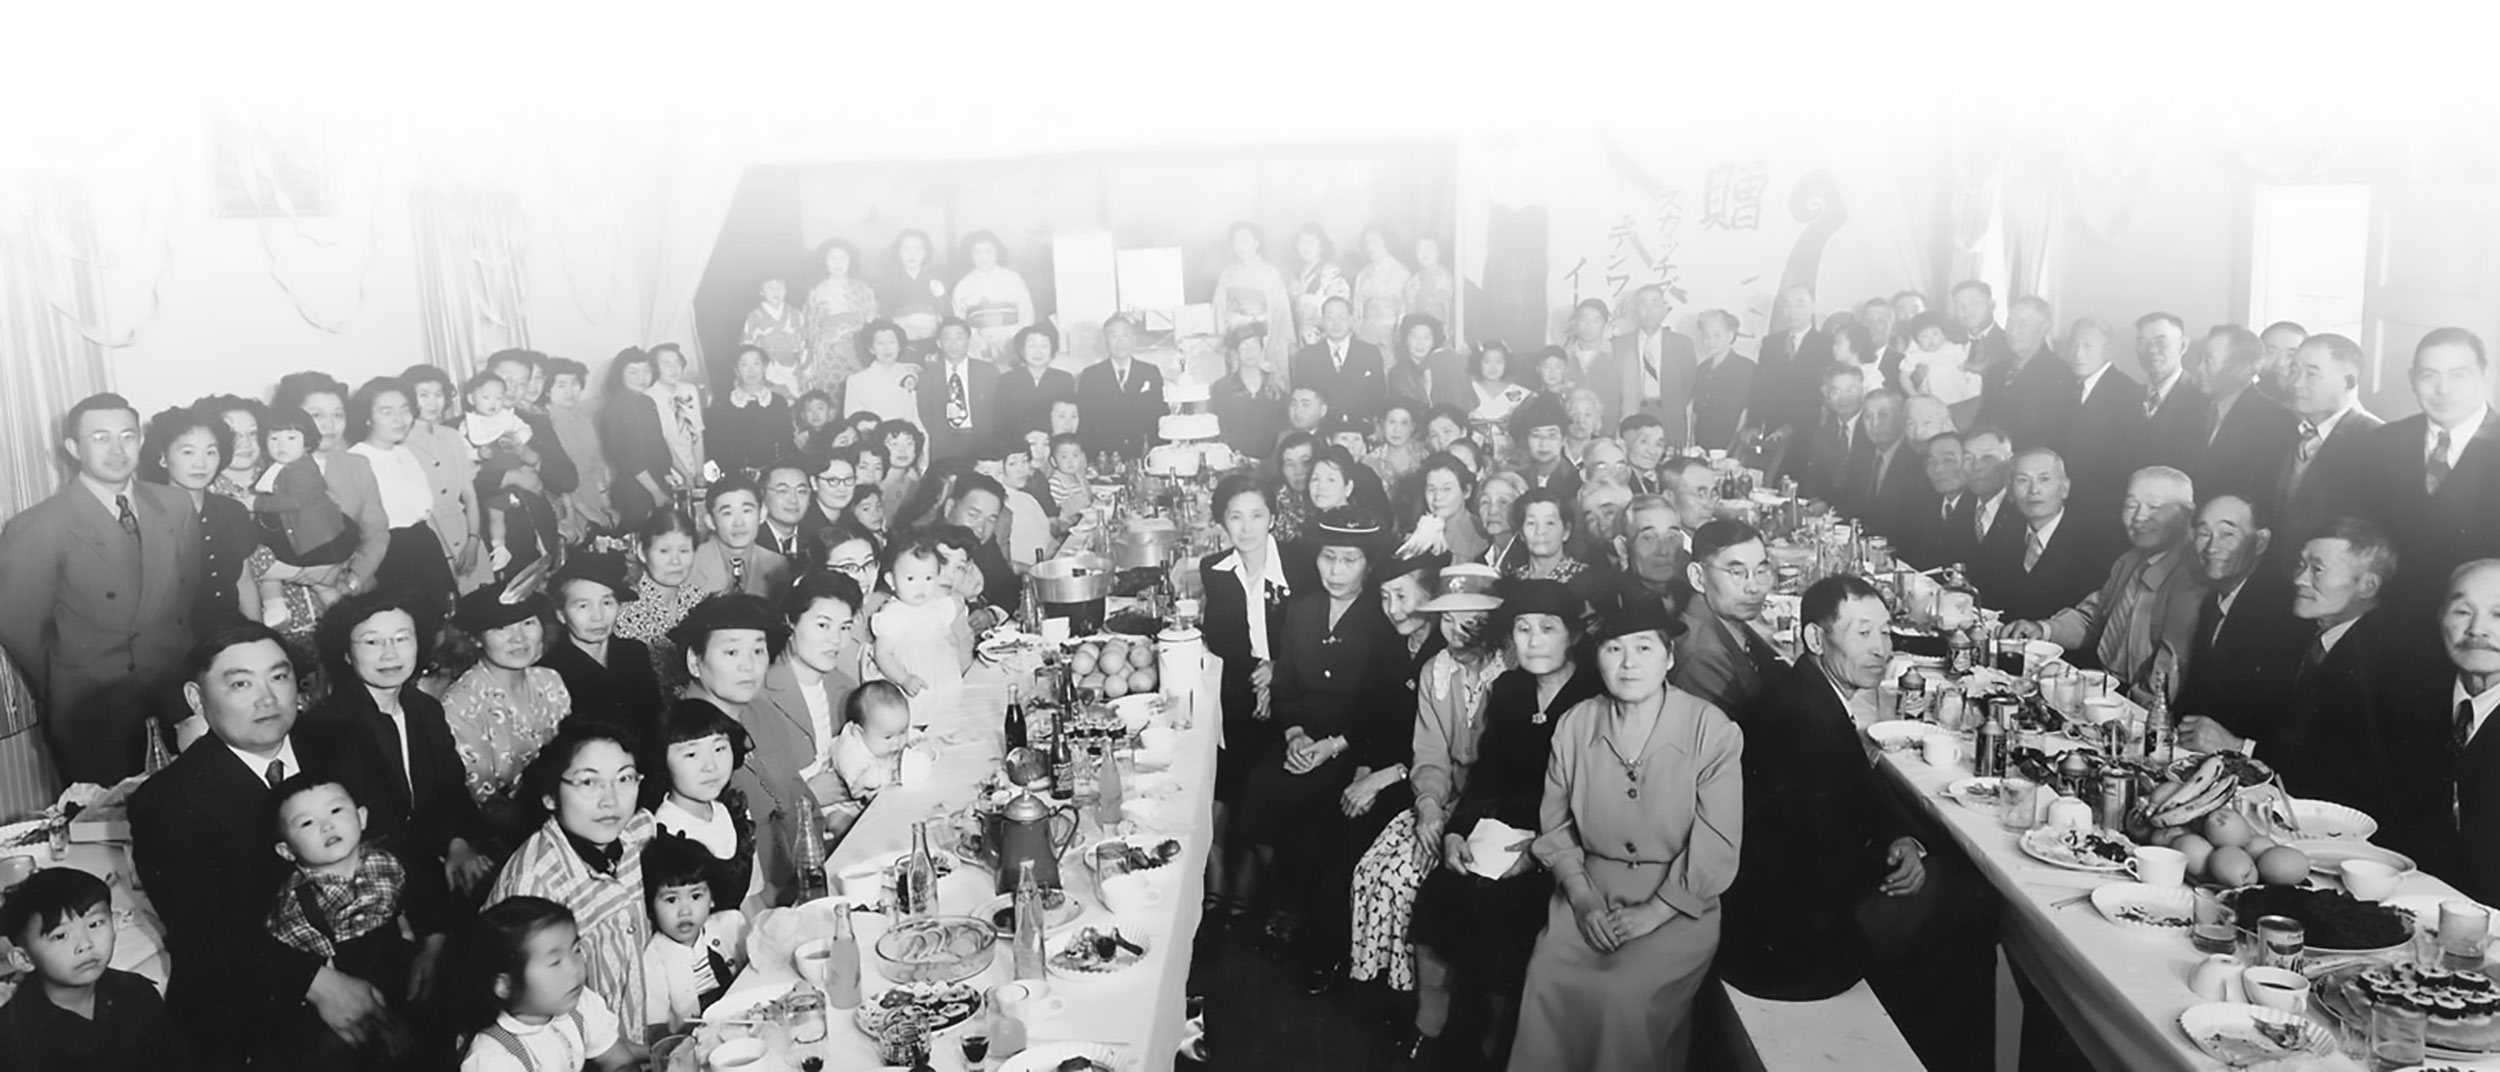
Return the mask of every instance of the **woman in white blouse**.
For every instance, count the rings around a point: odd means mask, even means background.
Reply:
[[[379,376],[357,389],[349,403],[347,437],[356,443],[349,452],[363,458],[371,468],[390,533],[387,550],[375,572],[375,589],[401,592],[407,599],[422,635],[435,636],[456,593],[445,545],[431,525],[435,497],[426,462],[405,444],[417,420],[412,391],[398,378]]]

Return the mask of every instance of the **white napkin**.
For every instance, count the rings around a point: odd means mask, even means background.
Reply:
[[[1469,870],[1487,879],[1499,879],[1509,871],[1521,852],[1509,847],[1530,836],[1532,832],[1513,827],[1496,819],[1488,817],[1479,820],[1467,840],[1472,860]]]

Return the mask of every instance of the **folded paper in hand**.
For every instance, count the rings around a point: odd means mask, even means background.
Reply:
[[[1471,856],[1470,871],[1487,879],[1500,879],[1508,872],[1522,851],[1510,847],[1532,836],[1533,832],[1513,827],[1490,817],[1479,820],[1468,838],[1468,845]]]

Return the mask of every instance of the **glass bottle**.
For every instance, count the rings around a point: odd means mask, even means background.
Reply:
[[[1011,685],[1009,702],[1005,709],[1003,731],[1003,749],[1009,752],[1026,746],[1028,742],[1028,726],[1022,700],[1020,686]]]
[[[1117,747],[1116,742],[1103,750],[1097,764],[1095,783],[1095,817],[1097,824],[1106,829],[1115,828],[1122,820],[1123,789]]]
[[[936,872],[929,846],[927,821],[920,821],[913,824],[912,849],[896,879],[897,914],[901,918],[920,918],[934,915],[937,909]]]
[[[1073,743],[1074,707],[1062,707],[1055,719],[1050,748],[1051,796],[1056,800],[1065,802],[1074,799],[1077,786],[1077,772],[1075,768]]]
[[[1976,659],[1975,645],[1970,630],[1965,628],[1947,629],[1946,639],[1948,650],[1948,669],[1955,675],[1967,674],[1973,669]]]
[[[1018,980],[1042,978],[1046,971],[1044,946],[1047,918],[1043,891],[1036,876],[1033,860],[1021,862],[1013,907],[1015,930],[1011,946],[1013,978]]]
[[[825,869],[828,852],[822,815],[812,798],[801,800],[796,843],[794,849],[796,873],[801,889],[801,903],[822,898],[830,894],[828,874]]]
[[[861,959],[848,905],[844,905],[834,912],[833,932],[829,942],[824,991],[831,1008],[844,1010],[855,1009],[861,1002]]]
[[[2147,759],[2166,768],[2175,760],[2175,727],[2172,723],[2167,700],[2168,683],[2166,672],[2156,670],[2151,680],[2146,715],[2146,730],[2144,739]]]
[[[2008,729],[1992,706],[1976,732],[1973,753],[1973,774],[1979,777],[2004,777],[2008,748]]]

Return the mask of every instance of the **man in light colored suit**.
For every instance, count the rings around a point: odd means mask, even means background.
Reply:
[[[1618,374],[1613,383],[1592,384],[1606,402],[1608,426],[1617,426],[1625,416],[1646,412],[1658,417],[1666,430],[1669,444],[1689,443],[1689,414],[1698,364],[1697,353],[1691,340],[1667,327],[1668,301],[1662,286],[1651,284],[1636,289],[1633,300],[1635,330],[1615,337],[1612,350]]]
[[[56,494],[9,520],[0,533],[0,640],[40,703],[47,742],[62,781],[112,785],[143,768],[148,717],[155,693],[169,687],[192,640],[190,613],[203,569],[199,515],[180,491],[133,481],[142,441],[138,412],[121,395],[105,393],[79,401],[63,420],[63,449],[77,464],[78,474]]]
[[[2185,548],[2196,490],[2188,475],[2165,467],[2148,467],[2133,475],[2123,502],[2121,520],[2132,547],[2112,564],[2101,588],[2042,620],[2016,621],[2007,626],[2009,635],[2019,639],[2047,639],[2066,649],[2079,666],[2087,655],[2132,693],[2147,697],[2155,669],[2168,676],[2165,699],[2177,694],[2179,683],[2174,667],[2156,666],[2157,652],[2186,652],[2192,644],[2204,576]]]

